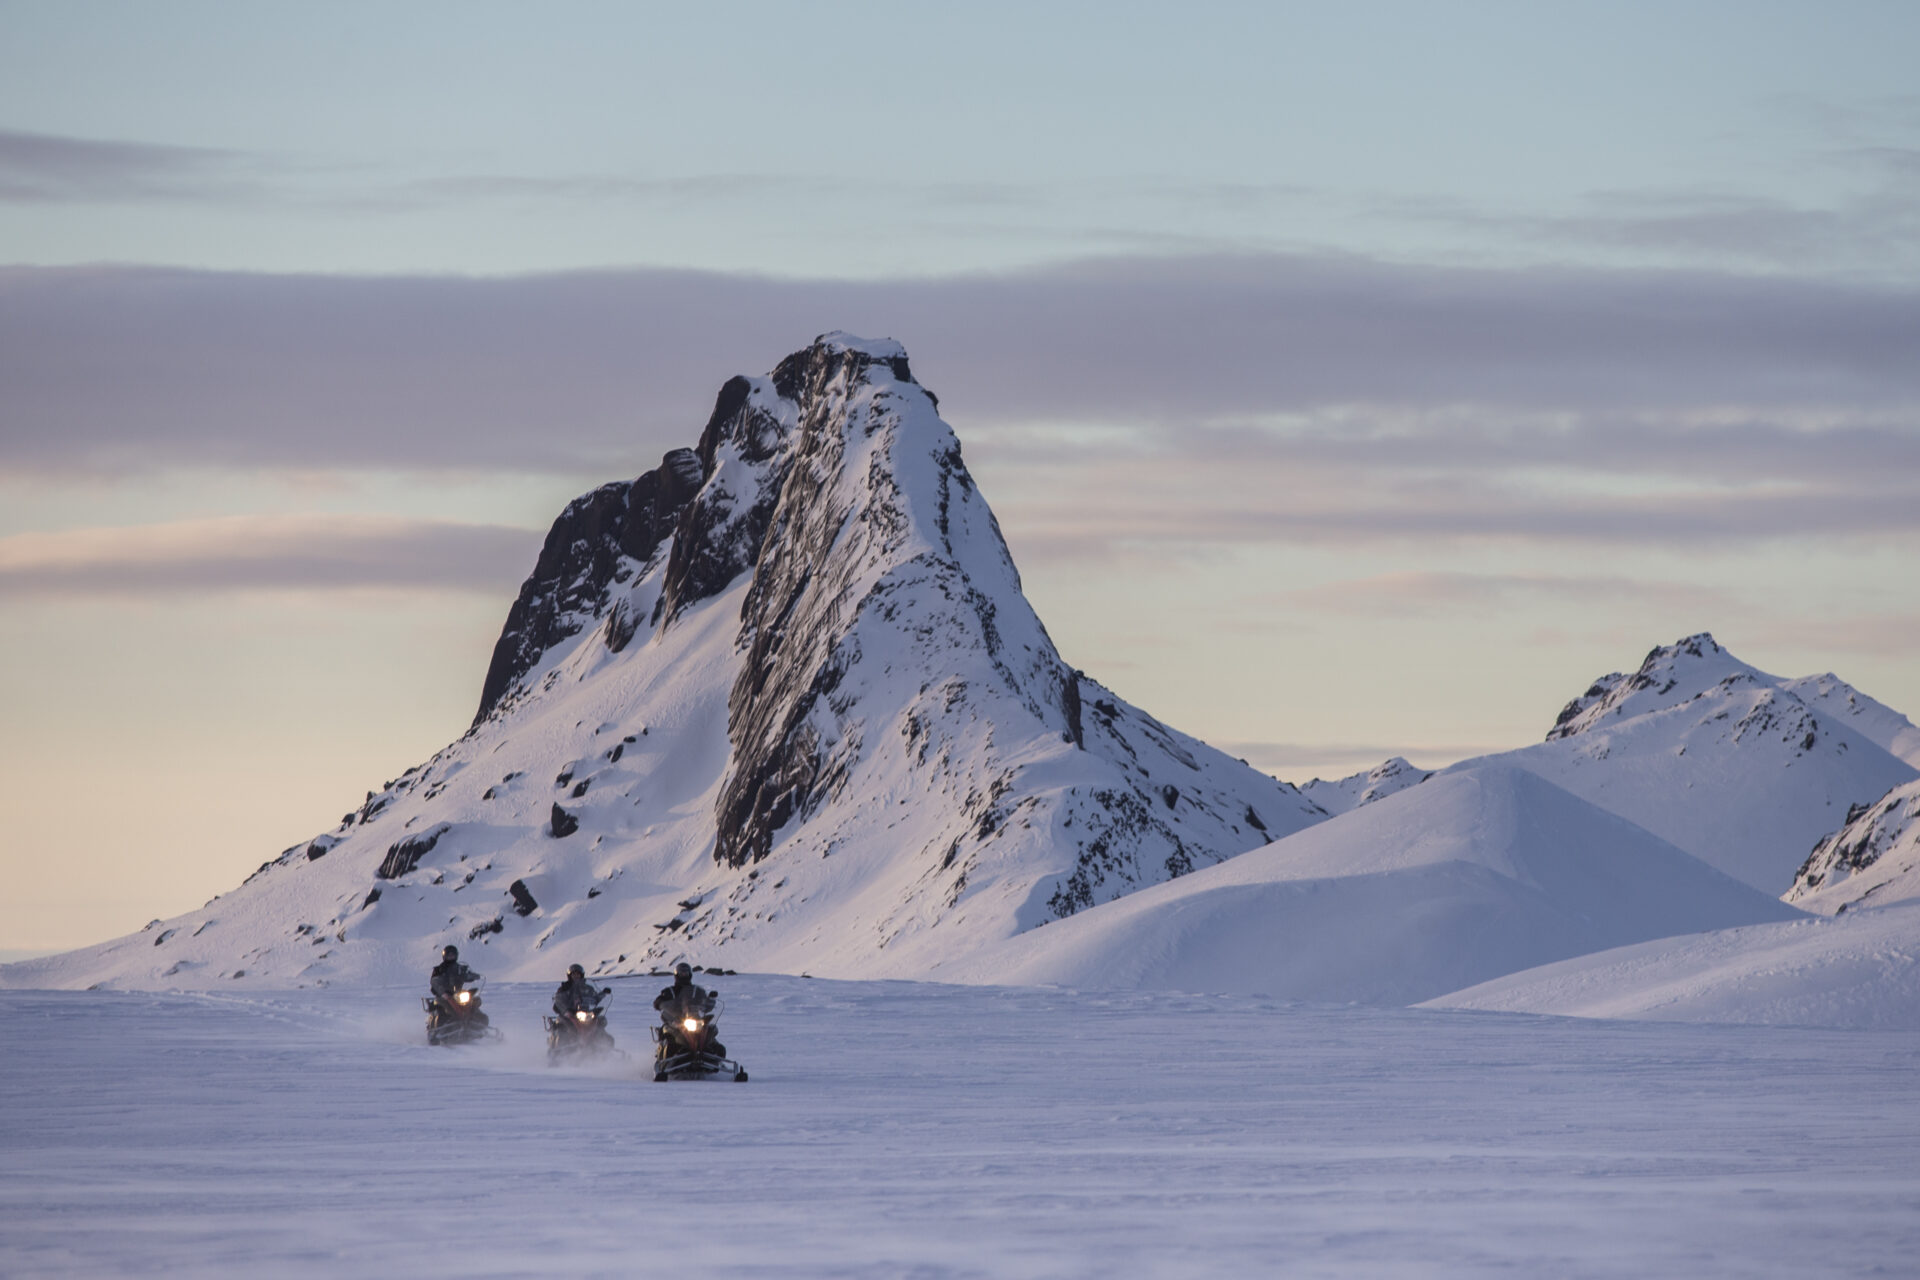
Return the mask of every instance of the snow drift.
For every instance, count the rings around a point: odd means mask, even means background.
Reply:
[[[1661,936],[1794,917],[1794,910],[1727,877],[1656,837],[1517,767],[1487,765],[1435,778],[1207,870],[1129,896],[1003,943],[959,969],[970,980],[1102,988],[1164,988],[1387,1004],[1411,1003],[1556,959]]]
[[[1817,1026],[1833,1028],[1920,1031],[1920,902],[1827,918],[1814,917],[1667,939],[1581,957],[1506,976],[1433,1000],[1430,1006],[1638,1020]]]

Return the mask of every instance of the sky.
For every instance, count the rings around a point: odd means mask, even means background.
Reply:
[[[1699,629],[1778,675],[1833,671],[1911,716],[1920,706],[1920,157],[1920,9],[1903,3],[961,5],[0,4],[0,876],[0,953],[77,946],[198,905],[465,730],[505,609],[563,503],[693,441],[726,377],[760,372],[829,329],[898,338],[955,430],[1062,655],[1153,713],[1293,781],[1353,772],[1400,753],[1427,767],[1536,740],[1590,680]]]

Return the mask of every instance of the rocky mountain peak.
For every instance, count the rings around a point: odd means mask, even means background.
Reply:
[[[1024,600],[1010,555],[961,458],[959,443],[935,411],[934,398],[912,381],[905,352],[898,345],[829,334],[777,365],[772,387],[797,410],[798,420],[752,584],[742,608],[740,640],[749,652],[730,702],[729,724],[736,766],[720,798],[716,858],[736,866],[766,857],[776,831],[790,819],[839,793],[864,748],[863,725],[835,696],[853,667],[869,656],[935,675],[954,665],[944,650],[978,653],[991,676],[1034,717],[1070,738],[1078,735],[1076,683]],[[909,608],[924,619],[902,649],[891,620]],[[971,680],[948,690],[947,710],[981,695]]]
[[[449,940],[474,945],[495,977],[549,977],[562,956],[601,977],[683,959],[847,975],[925,975],[984,944],[1229,858],[1325,818],[1294,789],[1164,725],[1064,662],[1024,594],[1006,543],[949,427],[897,344],[830,332],[760,376],[727,380],[694,447],[671,451],[652,472],[592,489],[560,513],[502,631],[475,724],[456,742],[366,797],[333,831],[285,850],[240,887],[170,927],[102,945],[72,971],[87,982],[395,981]]]
[[[1766,681],[1766,677],[1722,648],[1709,633],[1702,632],[1651,650],[1635,674],[1611,673],[1597,679],[1583,694],[1566,704],[1544,740],[1551,741],[1577,736],[1613,719],[1622,719],[1682,703],[1719,684],[1732,680]]]

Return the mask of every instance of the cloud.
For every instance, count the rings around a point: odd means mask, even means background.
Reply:
[[[232,198],[251,158],[237,152],[208,148],[97,140],[0,130],[0,202],[57,203]]]
[[[1755,633],[1774,643],[1796,645],[1812,651],[1867,655],[1909,660],[1920,646],[1920,613],[1861,614],[1835,617],[1776,617],[1755,625]]]
[[[142,473],[177,467],[535,472],[608,478],[635,474],[696,437],[720,385],[735,372],[759,372],[830,327],[901,338],[1023,536],[1062,555],[1108,555],[1118,542],[1291,541],[1448,536],[1656,541],[1693,538],[1911,533],[1920,493],[1920,290],[1694,273],[1421,268],[1349,258],[1260,255],[1103,260],[990,275],[868,281],[808,281],[653,269],[505,278],[267,276],[128,268],[0,269],[0,473]]]
[[[108,596],[117,598],[215,591],[389,589],[510,593],[537,554],[541,534],[526,529],[374,515],[228,516],[128,527],[97,527],[17,534],[0,539],[0,598]]]
[[[1441,571],[1406,571],[1327,583],[1286,592],[1277,598],[1280,603],[1317,612],[1366,617],[1411,617],[1440,612],[1514,605],[1540,600],[1585,602],[1595,606],[1643,603],[1674,611],[1730,608],[1734,600],[1728,594],[1697,583],[1662,582],[1622,576],[1533,573],[1480,573]]]

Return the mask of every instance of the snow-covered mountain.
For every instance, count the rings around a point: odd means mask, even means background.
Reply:
[[[1456,771],[1499,761],[1526,769],[1653,832],[1720,870],[1774,895],[1786,893],[1812,845],[1844,822],[1851,806],[1872,801],[1920,772],[1888,749],[1908,741],[1906,720],[1829,675],[1786,681],[1744,663],[1703,633],[1652,650],[1635,674],[1610,673],[1568,704],[1543,743],[1454,765]]]
[[[1395,756],[1369,770],[1335,780],[1314,779],[1299,787],[1301,794],[1332,816],[1336,816],[1381,799],[1424,781],[1433,776],[1433,772],[1421,770],[1402,757]]]
[[[1720,873],[1646,831],[1592,805],[1521,768],[1494,764],[1444,774],[1207,870],[1133,894],[999,944],[956,967],[955,977],[1005,983],[1051,983],[1090,988],[1164,988],[1390,1004],[1423,1000],[1520,969],[1645,939],[1794,917],[1797,911]]]
[[[1894,788],[1873,804],[1856,806],[1847,813],[1846,824],[1820,842],[1802,865],[1785,899],[1804,910],[1833,915],[1861,906],[1883,906],[1893,902],[1920,897],[1920,779]]]
[[[575,959],[600,975],[676,960],[847,976],[919,976],[974,948],[1238,854],[1324,817],[1295,790],[1163,725],[1063,662],[1022,593],[1019,576],[953,435],[897,344],[829,333],[761,377],[729,380],[699,441],[634,481],[601,486],[563,511],[502,630],[473,727],[459,740],[366,798],[331,831],[290,848],[205,908],[96,948],[0,970],[9,985],[201,985],[262,979],[278,985],[418,978],[443,943],[455,940],[492,977],[554,978]]]

